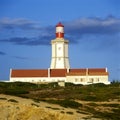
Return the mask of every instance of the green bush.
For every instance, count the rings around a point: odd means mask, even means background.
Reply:
[[[8,102],[13,102],[17,103],[19,102],[13,99],[9,99]]]
[[[40,106],[34,103],[31,103],[32,106],[38,107]]]
[[[33,99],[34,102],[40,103],[40,100],[38,99]]]
[[[62,111],[60,112],[63,114],[66,112]]]
[[[65,85],[66,87],[71,86],[75,86],[75,84],[69,82],[65,83]]]
[[[0,98],[0,100],[7,100],[7,98]]]
[[[82,100],[89,101],[100,101],[96,99],[99,99],[95,96],[89,95],[85,95],[82,99]]]
[[[74,113],[70,111],[69,111],[65,113],[73,115]]]
[[[94,107],[98,106],[98,104],[91,102],[93,103],[88,103],[89,106],[94,106]]]
[[[10,89],[8,89],[3,92],[4,94],[13,95],[26,94],[30,93],[28,92],[30,91],[22,90]]]
[[[46,85],[49,87],[52,88],[59,87],[57,82],[53,82]]]
[[[79,103],[75,101],[71,100],[46,100],[46,102],[54,104],[58,104],[63,107],[68,108],[66,107],[77,109],[80,107],[82,107],[82,104]]]
[[[120,104],[101,104],[105,107],[111,107],[120,108]]]
[[[75,84],[68,82],[66,82],[65,85],[67,87],[75,87],[79,86],[79,87],[84,85],[80,84]]]

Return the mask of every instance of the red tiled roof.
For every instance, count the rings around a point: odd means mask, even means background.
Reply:
[[[70,72],[66,74],[69,76],[69,75],[71,76],[74,75],[72,76],[77,75],[108,75],[108,71],[107,73],[105,68],[90,68],[86,69],[70,69]]]
[[[88,74],[91,75],[108,75],[108,71],[107,73],[105,68],[101,68],[97,69],[95,68],[91,68],[89,69],[88,70]]]
[[[88,71],[91,72],[106,72],[106,69],[104,68],[98,68],[100,69],[94,68],[89,68]]]
[[[42,69],[34,70],[36,69],[32,70],[12,70],[11,75],[11,77],[48,77],[48,70],[46,69]],[[65,77],[66,75],[67,70],[65,69],[50,69],[50,76],[53,77]]]
[[[50,76],[53,77],[65,77],[67,72],[67,69],[51,69],[50,72]]]
[[[36,70],[38,69],[33,70],[31,69],[29,70],[12,70],[11,75],[11,77],[48,77],[48,73],[47,69],[42,69]]]
[[[107,73],[105,68],[100,69],[102,68],[94,68],[96,69],[92,68],[93,69],[89,68],[91,69],[69,69],[69,72],[67,72],[67,69],[50,69],[50,77],[64,77],[68,75],[68,76],[72,76],[73,74],[73,76],[78,75],[108,75],[108,71]],[[48,77],[48,70],[46,69],[35,69],[33,70],[12,70],[11,73],[11,77]]]
[[[86,75],[86,69],[71,69],[70,68],[69,73],[66,74],[68,75],[72,75],[70,76],[75,75]]]

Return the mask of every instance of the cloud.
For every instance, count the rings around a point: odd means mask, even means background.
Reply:
[[[80,37],[87,34],[96,35],[108,35],[120,33],[120,18],[116,18],[112,16],[110,16],[104,19],[100,18],[82,18],[68,22],[63,23],[65,24],[65,30],[67,34],[71,36],[71,35],[74,36]]]
[[[37,25],[37,22],[35,22],[22,18],[13,19],[7,18],[2,18],[4,19],[0,19],[0,28],[3,29],[11,30],[16,29],[28,30],[32,30],[35,29],[33,30],[37,29],[36,30],[40,29],[40,26]]]
[[[72,44],[76,44],[83,40],[84,37],[93,36],[97,36],[97,38],[99,38],[98,36],[107,36],[116,35],[120,33],[120,18],[113,17],[112,15],[105,18],[96,18],[98,17],[90,18],[82,18],[76,19],[72,21],[68,21],[64,22],[63,23],[65,27],[65,38],[69,39],[70,43]],[[3,29],[11,30],[11,29],[15,31],[17,27],[17,29],[21,29],[24,34],[24,35],[21,36],[21,35],[18,31],[17,38],[13,33],[12,37],[6,39],[0,38],[0,42],[6,42],[19,45],[26,45],[30,46],[41,45],[49,45],[51,40],[55,38],[55,24],[53,27],[53,25],[42,27],[36,22],[31,21],[26,19],[21,18],[23,19],[17,18],[19,19],[13,19],[5,18],[1,20],[0,21],[0,28]],[[33,30],[32,33],[38,33],[33,35],[35,36],[31,36],[31,32],[29,32],[29,30]],[[27,35],[26,34],[25,30],[28,30]],[[26,37],[23,37],[24,36]]]
[[[65,27],[64,26],[65,32],[65,37],[70,40],[70,43],[75,44],[80,43],[78,42],[84,38],[84,37],[97,36],[97,38],[98,40],[98,37],[103,36],[107,37],[110,36],[115,36],[120,33],[120,18],[117,18],[111,15],[105,18],[99,18],[95,17],[89,18],[82,18],[76,19],[72,21],[65,21],[67,22],[63,21],[62,23],[63,23]],[[47,33],[49,33],[49,35],[54,33],[55,30],[53,25],[51,28],[49,25],[48,27],[44,28],[44,31]],[[52,31],[50,34],[49,31]]]
[[[24,60],[30,59],[28,57],[24,57],[18,56],[11,56],[17,59]]]
[[[93,18],[82,18],[76,19],[72,21],[63,22],[65,27],[65,31],[66,35],[75,35],[79,36],[87,34],[101,34],[99,35],[106,34],[115,34],[119,32],[120,32],[120,18],[113,17],[111,14],[110,16],[109,16],[105,18],[104,19],[95,17]],[[23,30],[23,31],[27,29],[28,30],[35,30],[42,31],[39,33],[45,33],[49,35],[49,34],[53,34],[55,31],[55,24],[53,27],[52,25],[50,26],[41,27],[38,22],[33,22],[33,21],[22,18],[15,19],[5,18],[0,20],[0,28],[3,29],[14,29],[18,28]]]
[[[50,42],[53,37],[54,36],[38,36],[40,37],[33,38],[21,37],[17,37],[13,38],[5,39],[0,40],[0,42],[7,43],[5,42],[10,43],[17,45],[25,45],[30,46],[43,45],[50,45]]]
[[[0,50],[0,55],[6,55],[6,53],[1,51]]]

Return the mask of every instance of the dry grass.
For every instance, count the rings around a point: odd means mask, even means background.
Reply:
[[[50,110],[40,107],[39,107],[35,104],[34,106],[33,103],[31,104],[30,105],[31,101],[29,101],[28,98],[24,104],[23,103],[21,105],[20,100],[22,102],[22,99],[21,98],[17,98],[18,99],[16,100],[13,96],[13,99],[20,102],[16,103],[17,102],[9,102],[6,100],[2,101],[4,100],[0,100],[0,120],[6,120],[4,119],[9,120],[69,120],[70,118],[64,114],[57,112],[54,110]],[[27,102],[28,101],[28,104]]]
[[[84,86],[80,85],[67,84],[65,88],[57,86],[55,87],[53,85],[57,83],[37,85],[29,83],[21,83],[17,82],[19,83],[0,83],[0,93],[4,94],[8,94],[16,96],[24,97],[25,98],[13,97],[14,96],[10,97],[4,95],[0,95],[0,117],[3,116],[7,119],[7,118],[11,118],[7,120],[17,120],[15,116],[17,115],[18,116],[23,120],[25,119],[34,120],[34,117],[39,113],[39,118],[36,117],[36,120],[47,120],[51,119],[58,120],[56,119],[63,120],[75,120],[85,118],[95,118],[95,120],[100,119],[106,119],[113,120],[111,119],[119,120],[120,118],[119,114],[120,112],[120,83],[114,83],[110,85],[99,84],[93,85]],[[12,118],[9,117],[12,116]],[[23,99],[26,98],[28,99]],[[17,101],[19,102],[14,102]],[[48,102],[50,103],[45,103]],[[43,114],[44,116],[41,115]]]

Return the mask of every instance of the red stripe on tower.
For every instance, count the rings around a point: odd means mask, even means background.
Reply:
[[[56,38],[64,38],[64,26],[60,21],[56,26]]]

